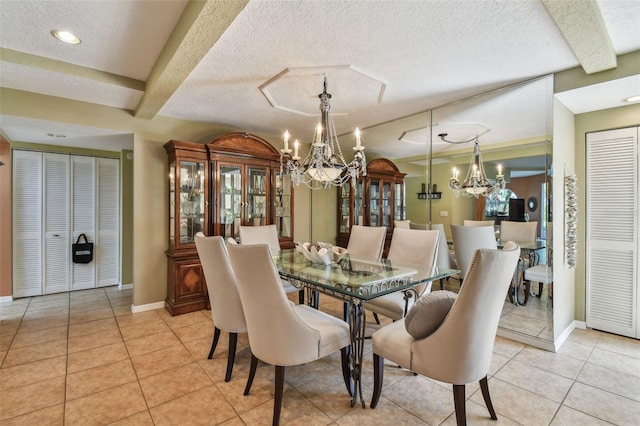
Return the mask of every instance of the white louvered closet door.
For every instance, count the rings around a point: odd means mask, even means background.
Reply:
[[[105,286],[119,284],[120,280],[120,244],[119,237],[120,227],[119,184],[119,160],[115,159],[97,158],[97,209],[96,226],[97,230],[96,247],[97,286]]]
[[[42,167],[42,153],[13,150],[13,203],[13,297],[17,298],[38,295],[42,295],[42,186],[43,182]]]
[[[69,291],[70,285],[71,244],[70,237],[70,155],[43,153],[44,178],[44,293],[48,294]]]
[[[96,218],[95,212],[96,198],[96,161],[95,157],[76,156],[72,156],[72,240],[75,242],[80,234],[85,234],[89,242],[95,242],[96,236],[95,228]],[[72,263],[72,271],[71,290],[76,290],[92,288],[96,288],[96,269],[95,250],[94,253],[94,261],[85,264],[79,263]]]
[[[638,186],[638,128],[634,127],[587,134],[586,146],[587,158],[586,204],[587,264],[586,324],[590,327],[636,338],[640,337],[638,314],[639,297],[638,286],[638,210],[639,205]]]

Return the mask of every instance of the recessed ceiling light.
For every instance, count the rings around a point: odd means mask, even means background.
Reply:
[[[81,41],[77,36],[70,32],[65,30],[52,30],[51,33],[54,37],[63,42],[70,44],[80,44]]]
[[[627,102],[635,102],[640,101],[640,95],[636,95],[638,96],[633,96],[625,99],[624,101]]]
[[[48,136],[52,138],[64,138],[67,136],[63,134],[53,133],[47,133],[47,137]]]

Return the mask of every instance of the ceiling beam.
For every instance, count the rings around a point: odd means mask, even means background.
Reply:
[[[191,0],[185,9],[151,72],[146,85],[146,92],[136,108],[134,115],[138,118],[151,119],[155,116],[197,65],[213,46],[228,27],[241,12],[249,0],[209,0],[205,1]]]
[[[590,74],[617,67],[615,51],[598,5],[597,0],[542,0],[544,5],[587,74]]]

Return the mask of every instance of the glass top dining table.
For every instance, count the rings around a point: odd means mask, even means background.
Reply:
[[[338,263],[328,265],[312,262],[295,249],[288,249],[274,253],[274,261],[280,276],[295,286],[307,289],[308,303],[317,307],[317,300],[314,295],[315,291],[345,300],[344,320],[348,322],[350,329],[349,364],[351,381],[350,385],[351,403],[352,408],[359,398],[364,409],[365,403],[362,395],[361,376],[366,321],[365,314],[366,301],[394,292],[403,291],[406,299],[419,296],[415,289],[419,284],[444,278],[461,272],[454,269],[437,270],[432,274],[421,271],[421,266],[383,259],[379,261],[351,258],[348,254]]]
[[[437,280],[459,273],[454,269],[437,269],[433,275],[417,274],[421,266],[385,259],[377,260],[357,259],[346,256],[340,262],[328,265],[312,262],[294,248],[281,251],[274,255],[274,260],[279,273],[283,277],[299,287],[309,287],[320,292],[344,299],[350,302],[365,301],[391,293],[410,289],[424,282]]]

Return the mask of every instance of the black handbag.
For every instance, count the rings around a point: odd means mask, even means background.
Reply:
[[[94,244],[88,242],[86,235],[83,233],[78,236],[76,243],[72,244],[72,259],[74,263],[90,263],[93,258],[93,248]],[[81,238],[85,239],[84,240],[84,244],[80,242]]]

